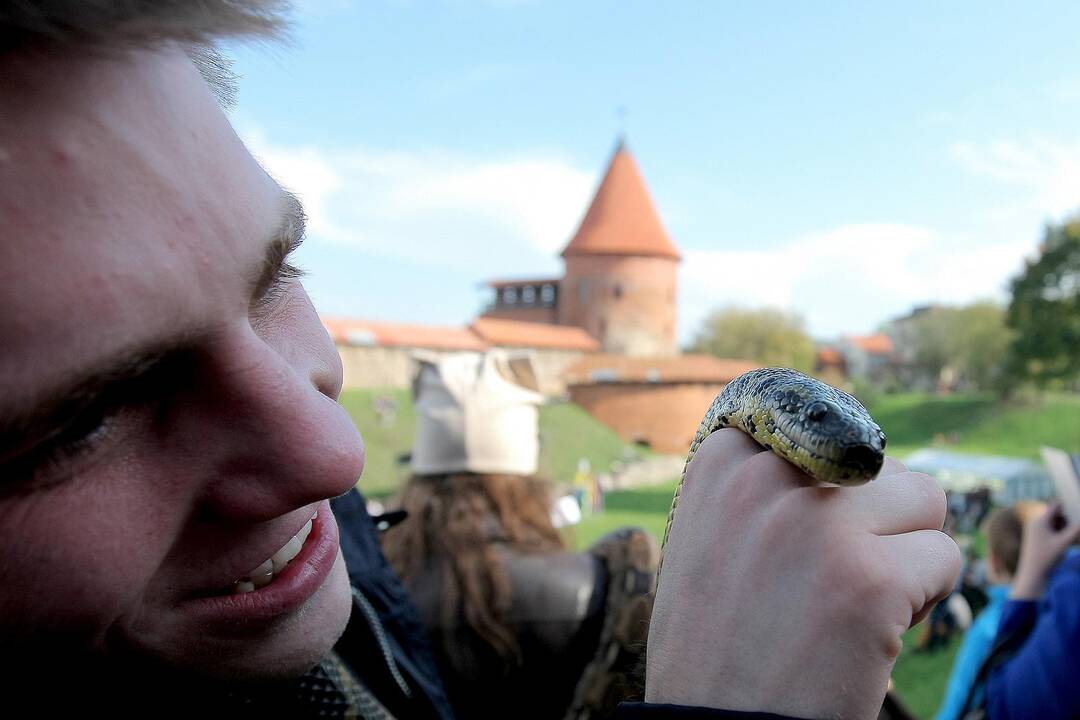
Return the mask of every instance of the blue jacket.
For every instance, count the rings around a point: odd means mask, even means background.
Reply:
[[[999,636],[1014,633],[1026,638],[1017,653],[993,671],[987,681],[987,710],[990,720],[1066,720],[1080,717],[1080,549],[1072,548],[1052,572],[1043,598],[1037,601],[1008,601],[1002,612]]]
[[[936,720],[959,720],[980,668],[989,655],[993,647],[1003,608],[1006,603],[1009,590],[1008,585],[995,585],[987,589],[989,603],[980,613],[967,632],[955,659],[941,708],[936,716]]]

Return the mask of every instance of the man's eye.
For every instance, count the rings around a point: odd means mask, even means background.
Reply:
[[[109,458],[112,451],[120,448],[132,449],[147,432],[159,432],[167,421],[170,402],[180,389],[193,381],[196,365],[188,353],[175,353],[165,359],[155,360],[146,368],[133,377],[117,382],[107,389],[87,397],[51,430],[28,440],[26,446],[5,457],[0,452],[0,497],[34,492],[62,484]]]
[[[0,494],[31,492],[60,484],[70,478],[79,467],[81,462],[91,457],[110,441],[118,417],[123,411],[102,407],[86,409],[58,432],[0,468]]]
[[[277,269],[262,295],[256,301],[257,309],[264,311],[278,303],[282,298],[290,283],[303,277],[305,272],[295,265],[287,261],[283,261]]]

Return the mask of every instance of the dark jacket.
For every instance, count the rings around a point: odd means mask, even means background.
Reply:
[[[421,617],[429,625],[437,663],[453,707],[461,718],[498,717],[560,719],[570,704],[576,686],[599,643],[608,577],[602,562],[592,555],[567,553],[524,556],[499,545],[511,589],[511,606],[508,612],[508,625],[519,645],[519,656],[514,659],[503,658],[458,616],[448,619],[441,617],[443,586],[440,566],[431,565],[407,584]]]
[[[1042,600],[1037,601],[1008,601],[1003,610],[997,636],[1014,636],[1023,642],[1018,650],[990,674],[987,684],[987,715],[992,720],[1063,719],[1080,717],[1080,549],[1072,548],[1053,572]]]
[[[399,579],[387,562],[382,552],[377,531],[367,511],[364,500],[357,490],[332,500],[332,508],[338,521],[341,545],[356,603],[346,632],[336,647],[337,652],[394,717],[422,720],[428,718],[452,718],[453,713],[442,686],[426,632]]]

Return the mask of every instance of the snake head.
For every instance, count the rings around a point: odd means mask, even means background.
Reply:
[[[851,395],[809,378],[797,378],[793,382],[783,383],[771,389],[768,402],[777,431],[785,437],[793,450],[794,462],[819,480],[840,485],[862,484],[876,476],[884,464],[886,436],[861,403]]]

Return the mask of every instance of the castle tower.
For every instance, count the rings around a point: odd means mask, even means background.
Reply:
[[[604,351],[635,356],[672,356],[677,354],[676,325],[677,272],[680,256],[663,227],[635,161],[620,138],[606,173],[578,230],[561,254],[565,261],[565,272],[558,291],[558,323],[582,327],[599,340]]]

